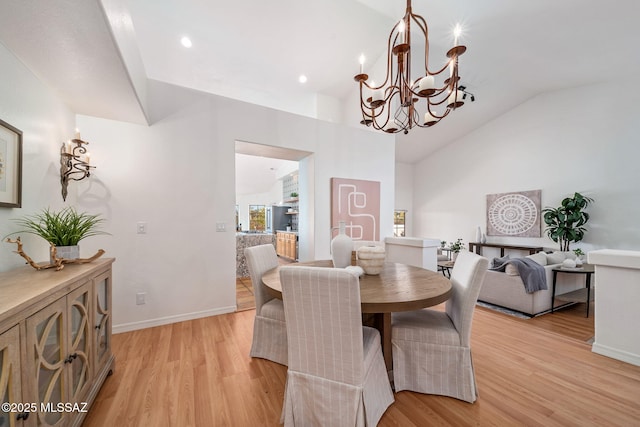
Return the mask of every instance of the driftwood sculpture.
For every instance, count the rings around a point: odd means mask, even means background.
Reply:
[[[74,259],[58,258],[57,255],[57,250],[55,245],[52,243],[50,249],[51,259],[55,261],[45,264],[38,264],[23,251],[23,245],[19,236],[18,238],[14,240],[7,238],[6,242],[17,244],[17,251],[13,251],[25,259],[27,263],[37,270],[42,270],[51,268],[55,268],[56,271],[63,269],[65,264],[82,264],[91,262],[102,256],[106,252],[100,248],[91,258],[78,258]]]

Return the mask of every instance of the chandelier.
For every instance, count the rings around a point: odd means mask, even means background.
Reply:
[[[463,105],[464,87],[457,86],[460,79],[458,72],[458,57],[466,51],[466,47],[457,44],[460,33],[460,27],[456,25],[454,45],[446,54],[449,59],[441,69],[433,71],[429,67],[428,58],[429,50],[428,29],[425,19],[412,12],[411,0],[407,0],[406,12],[401,21],[392,28],[388,42],[386,76],[384,81],[379,85],[368,81],[369,76],[363,72],[364,56],[360,56],[360,73],[353,78],[359,83],[360,93],[360,106],[363,120],[359,123],[390,133],[407,132],[414,127],[428,127],[433,126],[455,109]],[[424,74],[414,81],[411,77],[412,52],[411,45],[411,27],[414,23],[421,31],[425,41],[424,62]],[[449,72],[448,76],[440,86],[436,86],[436,77]],[[426,107],[420,113],[419,106],[421,100],[425,100]]]

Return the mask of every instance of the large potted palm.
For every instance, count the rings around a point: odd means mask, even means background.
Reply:
[[[561,205],[556,208],[546,208],[542,210],[544,220],[547,226],[546,231],[547,236],[555,242],[560,244],[560,251],[569,251],[570,242],[577,242],[582,240],[586,231],[585,225],[591,216],[583,210],[594,200],[576,192],[573,197],[568,197],[562,200]]]

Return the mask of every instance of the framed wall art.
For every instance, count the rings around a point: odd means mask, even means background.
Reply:
[[[353,240],[380,241],[380,182],[372,181],[337,178],[331,178],[331,217],[332,237],[338,233],[337,228],[340,221],[344,221],[346,226],[346,232]]]
[[[0,207],[18,208],[21,207],[22,173],[22,132],[16,128],[1,120],[0,121]]]
[[[541,220],[540,216],[541,206],[541,190],[494,194],[487,195],[487,235],[492,236],[537,237],[541,237]]]

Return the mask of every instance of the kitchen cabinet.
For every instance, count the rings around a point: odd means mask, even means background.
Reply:
[[[297,241],[298,237],[297,233],[293,232],[280,232],[279,230],[276,234],[276,251],[279,256],[289,259],[293,260],[297,260]]]
[[[28,402],[31,407],[9,413],[0,412],[1,425],[18,426],[79,426],[106,377],[113,371],[114,359],[111,350],[111,265],[114,259],[103,259],[80,265],[67,265],[59,272],[51,270],[37,271],[28,266],[0,274],[0,292],[3,296],[0,306],[0,396],[3,401]],[[11,381],[5,387],[6,377]]]

